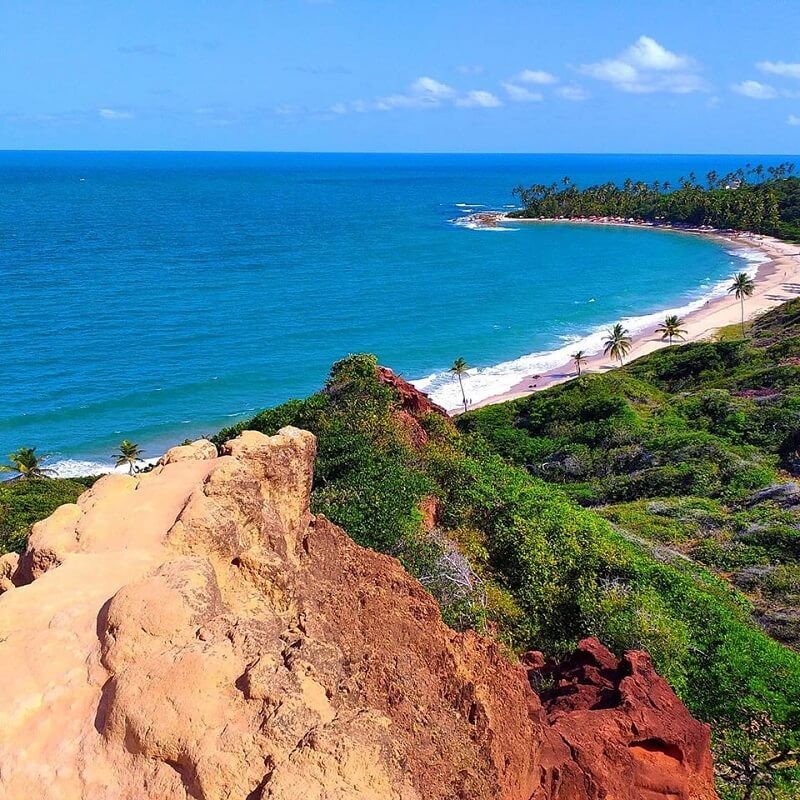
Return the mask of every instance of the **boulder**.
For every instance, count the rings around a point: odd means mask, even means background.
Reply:
[[[218,454],[216,446],[210,441],[206,439],[199,439],[191,443],[171,448],[159,459],[158,464],[162,466],[168,464],[188,460],[202,460],[216,458]]]
[[[559,737],[545,753],[543,769],[552,785],[559,784],[557,797],[604,798],[633,798],[644,800],[666,800],[672,798],[695,800],[714,797],[709,727],[694,720],[663,678],[657,675],[647,652],[629,651],[619,660],[594,637],[580,641],[575,652],[559,664],[535,663],[528,669],[533,686],[550,686],[539,694],[549,725],[547,734]]]

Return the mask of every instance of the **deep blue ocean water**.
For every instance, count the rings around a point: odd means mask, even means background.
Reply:
[[[547,363],[547,354],[610,322],[687,304],[741,266],[739,256],[712,242],[670,232],[557,225],[510,226],[505,231],[476,231],[452,223],[471,209],[511,206],[513,186],[571,177],[581,185],[612,179],[674,180],[687,172],[728,171],[749,162],[778,163],[785,157],[727,156],[433,155],[0,152],[0,456],[20,446],[33,446],[57,459],[106,460],[123,436],[138,442],[154,457],[175,441],[213,431],[257,409],[310,393],[322,384],[332,362],[351,352],[369,351],[452,406],[452,387],[440,374],[458,355],[484,370],[469,386],[473,400],[510,386],[521,367]]]

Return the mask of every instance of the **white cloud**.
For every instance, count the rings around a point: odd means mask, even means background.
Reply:
[[[524,87],[511,83],[504,82],[502,85],[510,99],[514,102],[537,102],[543,100],[543,95],[538,92],[534,92]]]
[[[639,73],[635,67],[624,61],[617,59],[606,59],[598,62],[581,66],[581,71],[593,78],[623,85],[635,83],[639,80]]]
[[[447,85],[429,77],[420,77],[412,85],[412,92],[416,95],[440,98],[452,97],[456,91],[451,87]]]
[[[408,94],[395,94],[380,98],[375,103],[375,110],[386,111],[402,108],[417,108],[434,107],[440,105],[442,101],[453,98],[456,93],[452,87],[427,76],[419,77],[410,87]]]
[[[787,120],[787,124],[791,126],[800,126],[800,116],[792,114],[790,114]]]
[[[467,75],[476,75],[481,74],[484,70],[483,66],[479,65],[468,65],[464,64],[457,67],[457,71],[462,74]]]
[[[764,84],[754,80],[746,80],[732,86],[733,91],[752,99],[765,100],[773,99],[778,96],[777,90],[768,84]]]
[[[756,64],[757,69],[765,73],[788,77],[796,78],[800,79],[800,63],[792,63],[780,61],[776,62],[768,61],[761,61]]]
[[[525,69],[517,75],[515,79],[519,82],[541,85],[546,85],[558,82],[558,78],[547,71]]]
[[[127,111],[108,108],[98,109],[98,115],[102,118],[108,120],[121,120],[130,119],[134,116],[132,113]]]
[[[556,94],[565,99],[576,102],[582,101],[588,99],[589,93],[583,88],[577,85],[570,85],[557,88],[556,90]]]
[[[428,76],[419,77],[410,85],[405,93],[398,93],[379,97],[371,101],[360,100],[348,102],[338,102],[328,108],[328,114],[339,115],[372,111],[386,112],[401,109],[431,109],[449,105],[468,108],[492,108],[504,105],[498,96],[487,90],[473,90],[462,93],[451,86]],[[516,87],[524,91],[522,87]]]
[[[706,84],[697,73],[698,65],[692,58],[672,52],[650,37],[641,35],[638,40],[616,57],[603,59],[597,62],[581,65],[580,71],[593,78],[610,83],[616,89],[631,93],[645,93],[664,92],[676,94],[683,94],[707,90]]]
[[[483,90],[474,90],[469,92],[464,96],[456,99],[456,105],[462,107],[471,107],[494,108],[503,105],[499,98],[490,92]]]
[[[678,55],[668,50],[652,38],[643,35],[622,54],[624,60],[646,70],[668,71],[689,70],[694,68],[693,60],[685,56]]]

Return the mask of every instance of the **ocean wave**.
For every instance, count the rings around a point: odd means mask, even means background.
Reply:
[[[660,310],[652,313],[627,317],[598,325],[585,335],[564,335],[557,338],[567,343],[555,349],[535,352],[490,367],[473,368],[468,371],[468,379],[464,381],[464,390],[471,405],[508,391],[525,379],[570,364],[570,354],[580,349],[590,356],[602,352],[604,339],[609,328],[616,322],[621,322],[633,336],[658,324],[668,315],[684,316],[699,309],[712,299],[725,296],[730,282],[730,277],[706,287],[694,298],[680,306]],[[449,371],[442,371],[411,381],[413,385],[430,396],[433,401],[448,409],[459,409],[462,403],[460,386]],[[770,259],[748,248],[740,252],[730,253],[749,262],[742,270],[754,277],[760,263]]]
[[[483,204],[467,203],[455,203],[454,206],[461,208],[483,208],[487,207]]]
[[[771,256],[760,250],[747,247],[740,248],[726,248],[724,251],[730,255],[748,262],[751,265],[745,269],[751,276],[755,274],[758,265],[771,260]]]
[[[128,474],[128,466],[115,467],[111,461],[105,462],[101,461],[76,459],[62,459],[45,464],[46,468],[52,471],[52,475],[59,478],[72,478],[98,475],[115,474]],[[154,465],[159,459],[153,458],[144,460],[143,465]]]

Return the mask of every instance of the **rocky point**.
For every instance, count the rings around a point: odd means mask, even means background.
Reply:
[[[4,798],[210,800],[444,800],[448,798],[511,800],[704,800],[714,798],[707,727],[693,720],[643,653],[631,652],[618,660],[595,640],[586,640],[564,664],[549,664],[536,652],[514,665],[491,640],[446,628],[431,597],[395,560],[357,546],[334,524],[309,512],[315,437],[290,427],[271,437],[248,431],[226,444],[221,454],[207,441],[170,450],[153,471],[139,476],[107,475],[79,499],[35,526],[24,555],[0,564],[0,795]]]

